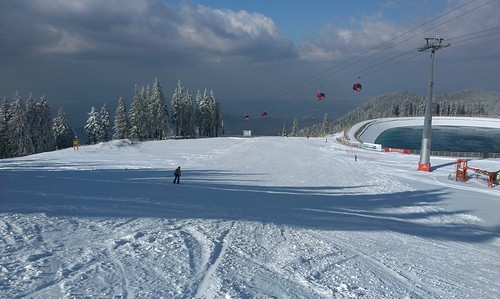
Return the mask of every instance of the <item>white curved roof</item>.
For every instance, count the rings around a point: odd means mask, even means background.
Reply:
[[[358,141],[370,143],[374,143],[378,136],[383,132],[388,129],[396,127],[417,126],[423,126],[424,122],[424,117],[403,117],[399,118],[388,118],[374,119],[358,123],[349,129],[347,133],[351,141]],[[500,129],[500,118],[490,118],[468,117],[442,117],[434,116],[432,119],[432,126],[465,126],[476,127],[495,128]],[[356,136],[356,132],[361,129],[363,130]]]

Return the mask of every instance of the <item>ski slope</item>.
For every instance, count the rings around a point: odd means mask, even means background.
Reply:
[[[19,158],[0,160],[0,298],[498,298],[500,294],[500,187],[488,188],[484,177],[473,175],[467,183],[449,180],[454,170],[454,159],[431,157],[433,172],[417,172],[418,156],[368,151],[346,147],[335,142],[333,138],[296,138],[274,137],[238,138],[225,137],[208,139],[155,141],[135,144],[123,140]],[[495,171],[500,169],[500,160],[470,160],[469,166]],[[172,184],[174,170],[179,165],[183,170],[180,185]]]

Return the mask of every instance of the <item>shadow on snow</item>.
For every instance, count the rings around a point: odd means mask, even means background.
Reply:
[[[469,211],[436,211],[420,212],[419,207],[436,204],[443,200],[446,194],[439,190],[413,191],[371,195],[358,192],[359,186],[340,187],[332,186],[312,186],[304,187],[282,186],[262,186],[266,178],[266,173],[238,173],[208,170],[184,170],[180,185],[172,184],[172,171],[154,170],[92,170],[64,171],[11,170],[0,172],[0,213],[44,213],[49,216],[66,217],[138,218],[209,219],[254,221],[299,227],[308,229],[354,231],[382,231],[386,230],[423,237],[471,242],[481,242],[500,235],[500,227],[487,229],[471,224],[458,224],[436,223],[432,221],[433,217],[458,215]],[[416,212],[400,213],[397,209],[404,209]],[[386,209],[396,209],[391,213]]]

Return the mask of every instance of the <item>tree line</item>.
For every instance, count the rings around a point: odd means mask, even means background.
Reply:
[[[171,108],[170,113],[167,105],[167,101],[160,83],[155,79],[151,87],[136,86],[129,111],[123,97],[119,98],[114,120],[112,124],[107,103],[98,112],[95,107],[91,107],[84,129],[86,136],[86,143],[91,144],[108,141],[114,139],[129,139],[135,141],[158,140],[178,136],[183,138],[200,136],[211,137],[216,137],[223,128],[223,122],[221,108],[213,90],[197,91],[195,102],[189,90],[185,90],[180,80],[171,98]],[[16,91],[11,102],[4,98],[0,106],[0,158],[18,157],[70,147],[77,138],[76,133],[70,126],[64,109],[59,107],[56,118],[52,118],[50,102],[43,96],[37,102],[31,92],[25,102]]]
[[[408,92],[393,92],[378,96],[359,106],[353,110],[336,119],[329,124],[330,133],[340,132],[359,122],[371,119],[393,117],[405,117],[424,116],[426,97]],[[432,104],[432,112],[434,116],[465,116],[488,117],[498,117],[500,110],[500,94],[497,92],[491,92],[475,89],[458,92],[434,96]],[[323,133],[321,129],[325,127],[324,123],[314,125],[302,130],[311,132],[311,136],[318,136]]]
[[[285,123],[284,122],[282,130],[279,135],[283,136],[298,137],[315,137],[324,136],[330,133],[330,123],[329,118],[327,113],[325,113],[322,122],[314,125],[302,128],[299,127],[299,123],[297,117],[293,117],[292,126],[290,133],[287,132]]]

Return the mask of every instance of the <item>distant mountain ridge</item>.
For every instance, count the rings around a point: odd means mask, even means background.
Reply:
[[[331,122],[330,127],[331,132],[339,132],[361,121],[378,118],[395,117],[424,116],[426,96],[416,94],[409,92],[392,92],[378,96]],[[476,89],[472,89],[459,92],[439,95],[434,95],[433,100],[433,115],[446,116],[476,116],[493,117],[498,118],[500,115],[500,92],[487,91]]]

